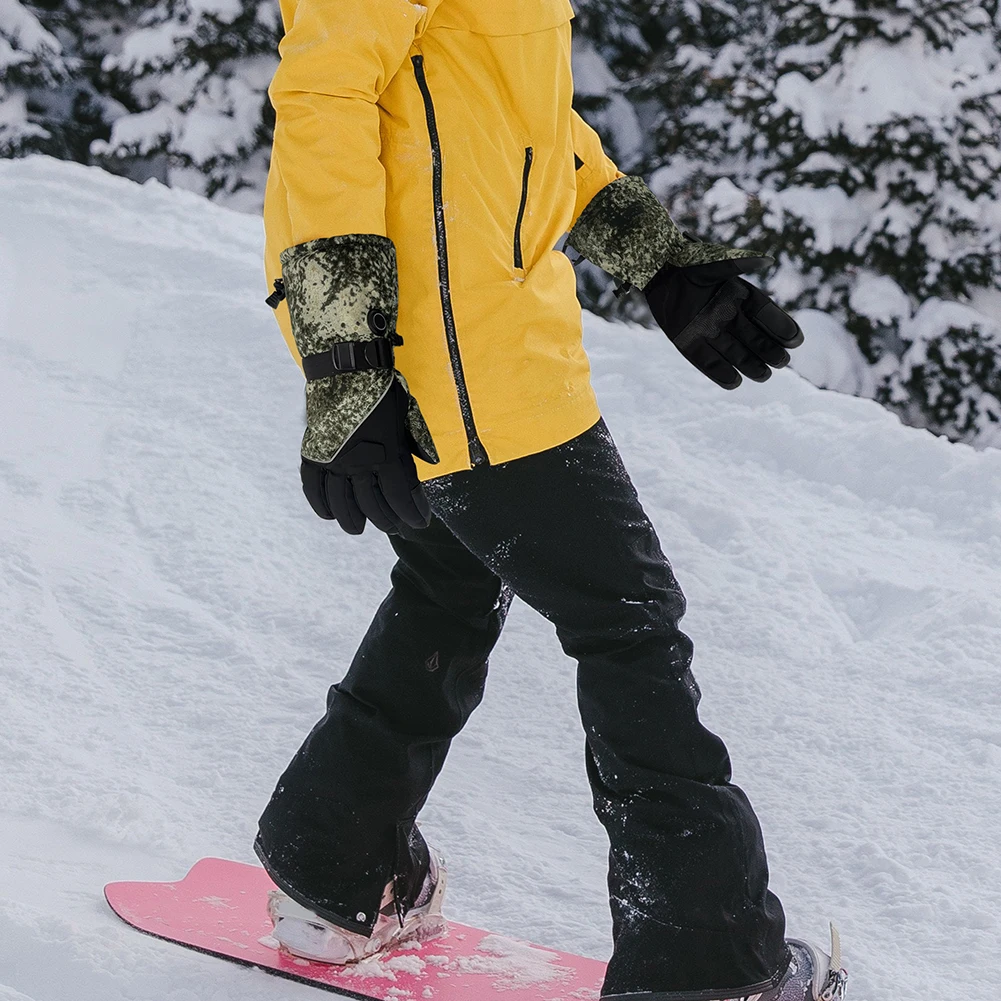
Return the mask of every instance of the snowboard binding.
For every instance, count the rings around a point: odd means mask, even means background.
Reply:
[[[345,929],[325,919],[292,899],[280,890],[270,890],[268,897],[268,913],[274,926],[273,936],[283,952],[299,959],[336,965],[354,964],[412,940],[423,942],[442,936],[448,927],[440,910],[448,876],[445,861],[437,850],[430,848],[430,866],[426,882],[418,903],[402,915],[398,914],[393,882],[387,884],[376,924],[369,937]]]

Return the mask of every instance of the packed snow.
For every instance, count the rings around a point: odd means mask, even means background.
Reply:
[[[178,879],[199,856],[220,855],[251,862],[256,820],[282,767],[323,708],[385,590],[393,553],[376,531],[351,539],[313,516],[298,490],[297,455],[303,412],[301,380],[263,303],[260,221],[152,183],[142,187],[82,166],[35,159],[0,164],[0,637],[0,1000],[9,1001],[237,1001],[316,998],[314,991],[139,935],[110,913],[100,891],[109,879]],[[728,740],[738,781],[757,806],[791,934],[824,943],[830,918],[840,926],[853,1001],[994,1000],[1001,977],[1001,870],[997,858],[1001,789],[1001,450],[977,451],[902,425],[876,403],[818,390],[791,371],[727,395],[689,366],[659,334],[586,318],[586,337],[601,405],[690,602],[684,625],[694,640],[705,721]],[[448,910],[456,919],[547,947],[606,959],[611,938],[604,883],[606,836],[591,813],[574,698],[574,670],[543,618],[518,602],[492,661],[488,697],[456,744],[421,821],[450,862]]]

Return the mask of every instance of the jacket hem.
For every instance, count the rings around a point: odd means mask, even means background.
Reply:
[[[582,391],[555,404],[543,403],[492,422],[478,421],[480,439],[488,453],[493,466],[549,450],[569,441],[588,430],[602,418],[592,386],[588,384]],[[473,468],[470,464],[465,436],[461,430],[433,434],[440,458],[439,465],[431,465],[416,459],[418,475],[422,482]]]

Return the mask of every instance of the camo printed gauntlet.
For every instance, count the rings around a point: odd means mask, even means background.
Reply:
[[[369,233],[320,239],[288,249],[281,254],[284,286],[296,345],[302,358],[329,352],[337,342],[372,341],[377,336],[370,323],[370,312],[377,309],[387,319],[389,335],[395,333],[398,313],[398,285],[395,247],[390,239]],[[307,424],[301,450],[303,457],[316,463],[330,463],[387,393],[395,379],[407,393],[409,403],[405,421],[417,454],[430,463],[439,461],[428,427],[402,376],[390,368],[379,368],[362,371],[349,371],[306,382]]]
[[[695,242],[686,237],[641,177],[626,176],[618,179],[601,190],[584,210],[569,235],[569,243],[590,261],[624,283],[643,289],[665,265],[684,267],[737,259],[762,257],[759,253],[732,248],[724,245]]]
[[[775,369],[789,365],[789,350],[803,344],[803,334],[795,321],[758,288],[739,277],[772,264],[772,260],[754,251],[740,250],[723,245],[697,242],[684,234],[640,177],[622,177],[603,188],[585,209],[569,234],[568,242],[591,261],[626,285],[642,289],[655,320],[686,359],[720,386],[731,391],[739,386],[743,376],[764,383]]]

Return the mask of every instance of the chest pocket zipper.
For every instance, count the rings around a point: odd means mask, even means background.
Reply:
[[[522,229],[527,206],[530,178],[534,156],[534,151],[532,147],[526,147],[525,154],[521,199],[514,234],[514,265],[516,269],[524,270],[524,262],[522,244]]]

